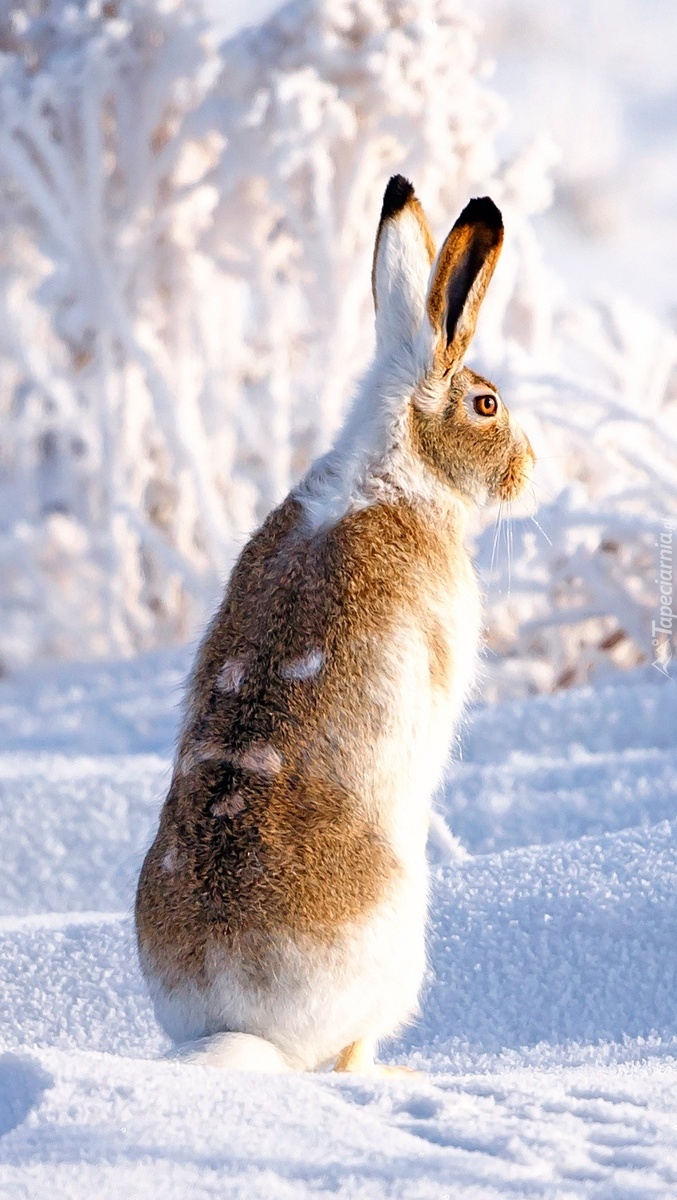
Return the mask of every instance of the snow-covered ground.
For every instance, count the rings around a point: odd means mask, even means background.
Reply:
[[[677,797],[674,738],[677,723],[677,686],[629,676],[621,684],[475,709],[438,808],[469,853],[462,854],[439,828],[431,846],[434,881],[430,933],[430,972],[419,1019],[382,1056],[418,1069],[419,1076],[380,1082],[326,1075],[256,1078],[170,1062],[136,965],[130,916],[135,879],[166,786],[181,683],[191,656],[179,650],[121,664],[42,668],[0,687],[0,803],[3,844],[0,884],[0,1003],[2,1007],[0,1074],[0,1197],[77,1200],[83,1197],[307,1197],[325,1193],[354,1197],[588,1197],[605,1200],[677,1195]]]

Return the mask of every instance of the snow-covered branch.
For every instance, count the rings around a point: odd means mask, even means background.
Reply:
[[[512,563],[500,545],[490,568],[494,514],[478,527],[480,558],[490,597],[489,645],[499,656],[491,668],[496,692],[565,685],[605,666],[650,661],[657,526],[675,506],[675,339],[656,322],[620,300],[592,309],[573,304],[543,264],[530,218],[548,204],[552,146],[536,142],[512,162],[500,164],[495,147],[504,107],[487,84],[477,23],[457,0],[296,0],[263,25],[220,45],[196,8],[177,0],[116,0],[79,7],[61,0],[23,0],[0,26],[0,211],[1,215],[0,430],[2,441],[0,556],[0,652],[10,665],[42,656],[123,653],[187,637],[199,626],[243,538],[333,435],[371,350],[370,256],[384,181],[395,170],[412,176],[439,236],[470,195],[491,192],[504,210],[509,237],[482,319],[476,357],[523,419],[541,456],[538,528],[526,517],[512,521]]]

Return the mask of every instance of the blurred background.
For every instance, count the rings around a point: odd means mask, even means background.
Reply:
[[[332,439],[372,348],[370,260],[384,184],[395,170],[411,177],[440,239],[470,195],[490,193],[504,211],[506,243],[472,351],[472,362],[497,382],[540,454],[532,498],[513,511],[479,513],[473,535],[487,602],[486,696],[496,698],[559,689],[632,671],[657,680],[671,671],[677,624],[671,617],[673,525],[677,519],[677,70],[677,8],[666,0],[563,0],[552,6],[529,0],[299,0],[287,6],[206,0],[204,7],[170,0],[29,0],[0,7],[0,670],[10,676],[44,660],[119,658],[196,639],[216,601],[233,560],[253,528]]]

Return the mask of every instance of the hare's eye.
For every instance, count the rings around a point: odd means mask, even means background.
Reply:
[[[498,408],[497,398],[493,395],[489,394],[483,394],[475,397],[473,403],[475,412],[479,415],[485,417],[495,416]]]

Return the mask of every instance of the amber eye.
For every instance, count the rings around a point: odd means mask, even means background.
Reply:
[[[483,394],[475,397],[473,402],[475,411],[479,416],[488,417],[496,415],[498,407],[497,399],[494,395],[488,394]]]

